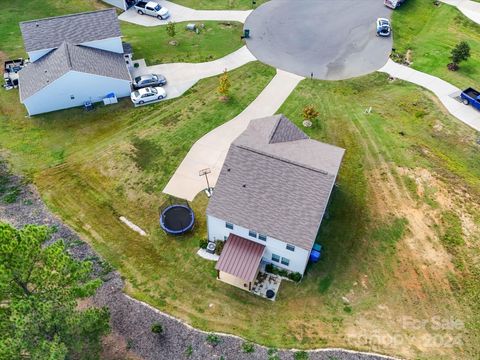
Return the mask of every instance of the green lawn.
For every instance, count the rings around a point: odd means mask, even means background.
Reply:
[[[214,265],[195,256],[199,240],[206,235],[204,216],[207,200],[202,194],[192,203],[198,219],[194,234],[177,238],[166,237],[158,225],[158,208],[166,199],[161,190],[194,141],[208,131],[236,115],[259,93],[273,75],[273,69],[254,63],[232,72],[232,101],[226,104],[219,101],[215,91],[218,79],[205,79],[180,99],[135,109],[125,100],[116,106],[87,113],[74,109],[25,120],[13,92],[1,92],[0,142],[17,170],[23,170],[32,178],[49,206],[92,244],[94,248],[118,269],[127,282],[127,292],[202,329],[230,332],[269,346],[305,348],[324,346],[350,347],[399,355],[410,358],[448,359],[460,354],[468,360],[478,351],[478,323],[474,306],[479,296],[478,244],[479,232],[480,164],[478,158],[477,134],[440,110],[432,94],[399,80],[389,84],[385,75],[378,74],[342,82],[303,81],[280,110],[301,127],[301,109],[308,104],[314,104],[320,112],[319,123],[306,131],[311,137],[344,147],[347,151],[331,206],[329,219],[323,224],[319,240],[325,246],[324,259],[308,270],[306,278],[300,284],[282,283],[277,302],[271,303],[215,280]],[[398,322],[405,316],[421,321],[435,316],[465,320],[468,331],[444,330],[440,336],[459,336],[464,346],[425,348],[425,340],[440,334],[427,328],[416,330],[398,327]],[[406,337],[402,343],[367,344],[367,340],[375,333]],[[126,216],[150,234],[147,238],[138,236],[117,220],[120,215]],[[477,226],[464,231],[460,215]],[[343,304],[342,295],[350,298],[350,305]],[[372,114],[365,114],[365,108],[372,106]]]
[[[393,13],[392,21],[394,29],[394,46],[396,51],[405,54],[409,48],[412,52],[413,68],[439,77],[461,88],[472,86],[477,86],[480,79],[480,26],[466,17],[457,8],[442,3],[438,6],[433,5],[433,1],[427,0],[408,1]],[[450,61],[450,51],[460,41],[467,41],[471,47],[471,58],[460,65],[460,70],[453,72],[448,70],[447,65]]]
[[[253,9],[268,1],[269,0],[253,0],[257,3],[254,5],[252,0],[177,0],[173,2],[178,4],[196,9],[207,10],[248,10]]]
[[[177,34],[174,39],[179,43],[175,46],[168,44],[171,39],[168,35],[164,26],[152,27],[144,27],[127,23],[121,23],[122,32],[124,36],[124,40],[132,44],[134,51],[134,58],[137,59],[145,58],[149,65],[162,63],[179,62],[202,62],[211,61],[230,54],[244,45],[241,37],[243,25],[236,22],[221,22],[205,21],[196,25],[204,24],[205,28],[200,28],[199,34],[185,30],[186,23],[180,23],[176,24],[176,30]]]

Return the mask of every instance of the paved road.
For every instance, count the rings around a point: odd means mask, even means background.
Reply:
[[[473,107],[464,105],[455,99],[461,91],[460,89],[445,81],[431,75],[426,74],[408,67],[396,63],[391,60],[389,60],[387,64],[382,68],[379,71],[387,73],[394,77],[419,85],[433,92],[439,99],[450,113],[461,121],[480,132],[480,112],[476,111]]]
[[[212,172],[209,176],[210,185],[214,187],[230,145],[246,128],[250,120],[275,114],[279,108],[302,79],[302,77],[279,70],[276,75],[255,100],[238,116],[208,133],[198,140],[192,147],[162,192],[190,201],[201,191],[207,187],[204,177],[199,177],[199,169],[210,168]]]
[[[375,22],[378,17],[389,17],[390,13],[381,0],[271,0],[254,11],[246,20],[245,28],[251,30],[251,38],[247,40],[247,45],[253,55],[263,62],[283,70],[307,77],[313,72],[315,78],[331,80],[345,79],[370,73],[382,67],[387,61],[392,45],[392,39],[376,37]]]
[[[144,26],[155,26],[164,25],[171,21],[175,22],[192,21],[192,22],[199,21],[215,20],[220,21],[237,21],[243,23],[252,10],[239,11],[231,10],[196,10],[164,0],[155,0],[163,6],[169,9],[171,16],[168,20],[160,20],[154,17],[143,15],[139,15],[133,7],[120,15],[118,19],[125,21]]]

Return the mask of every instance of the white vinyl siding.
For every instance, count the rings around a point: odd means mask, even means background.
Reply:
[[[234,229],[230,229],[226,228],[226,221],[207,214],[208,239],[211,241],[218,240],[222,240],[231,233],[261,244],[266,246],[264,254],[263,261],[271,263],[272,254],[276,254],[289,260],[289,264],[288,267],[280,263],[282,262],[275,262],[275,265],[295,272],[304,273],[309,257],[310,252],[298,246],[297,245],[294,252],[287,250],[286,246],[290,241],[281,241],[272,237],[269,233],[267,241],[261,240],[259,237],[255,238],[249,236],[250,229],[243,227],[239,224],[234,224]]]
[[[90,74],[71,71],[61,77],[45,87],[38,92],[23,101],[30,115],[34,115],[73,107],[82,106],[86,101],[101,102],[106,95],[113,92],[119,98],[129,96],[131,91],[130,82],[126,80],[117,79]]]

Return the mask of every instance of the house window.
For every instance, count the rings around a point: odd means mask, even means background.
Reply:
[[[74,95],[70,95],[70,99],[73,100],[75,99],[75,96]]]
[[[255,231],[249,230],[249,236],[252,237],[256,238],[257,237],[257,233]]]
[[[289,266],[289,262],[290,260],[286,258],[282,257],[281,259],[281,263],[284,265]]]
[[[226,228],[233,230],[234,226],[233,224],[226,222],[225,225]]]
[[[280,260],[280,256],[272,253],[272,261],[277,262],[281,261]]]
[[[262,241],[266,241],[267,240],[267,236],[262,234],[259,234],[258,237],[258,239]]]
[[[295,246],[288,244],[287,243],[286,248],[287,250],[291,251],[295,251]]]

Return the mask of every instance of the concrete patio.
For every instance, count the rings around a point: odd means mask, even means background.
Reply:
[[[265,263],[261,263],[261,267],[253,286],[251,290],[251,293],[272,301],[275,301],[276,297],[277,296],[282,279],[280,276],[268,273],[265,272]],[[268,290],[274,291],[274,295],[272,298],[268,298],[266,294]]]

